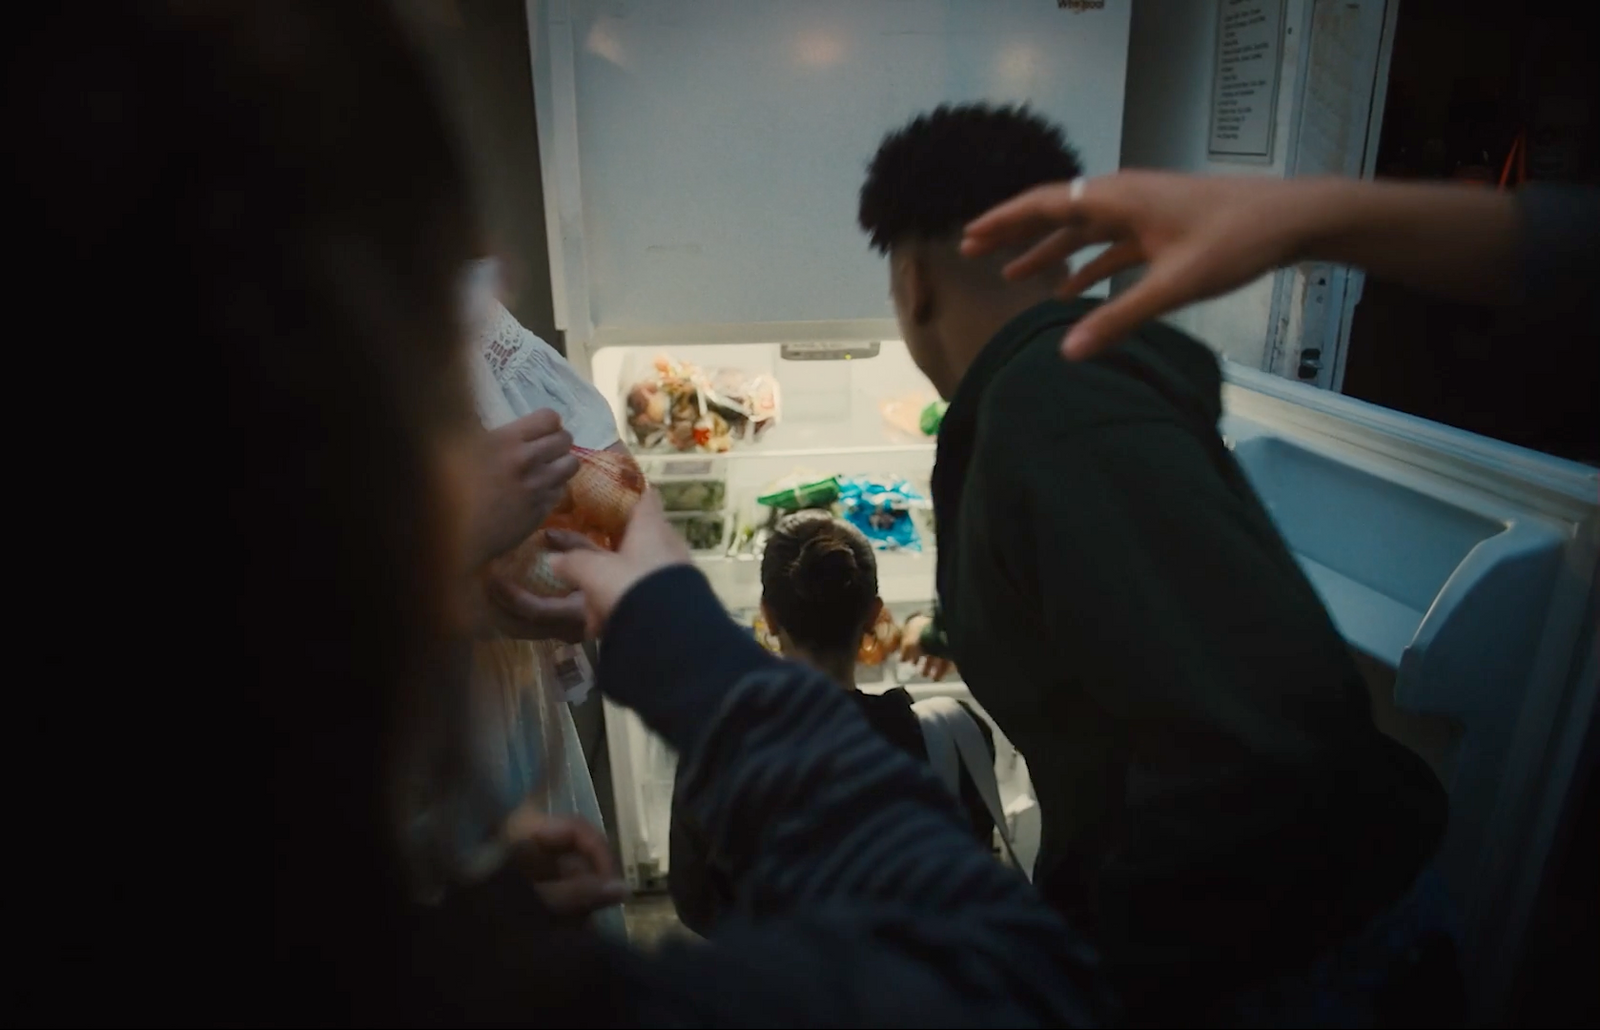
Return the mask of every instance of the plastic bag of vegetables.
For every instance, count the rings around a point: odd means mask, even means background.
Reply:
[[[772,375],[733,368],[703,369],[695,364],[659,354],[646,369],[635,371],[632,358],[623,370],[625,418],[637,445],[644,449],[667,449],[682,452],[724,453],[730,449],[734,440],[757,440],[780,419],[779,385]]]
[[[567,484],[563,497],[545,523],[520,546],[496,561],[496,568],[523,583],[536,595],[555,597],[571,593],[573,588],[554,575],[549,563],[548,530],[561,529],[581,534],[605,550],[616,550],[632,510],[648,486],[642,471],[631,456],[613,451],[572,448],[579,461],[579,470]]]

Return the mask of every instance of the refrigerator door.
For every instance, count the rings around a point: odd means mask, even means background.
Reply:
[[[1550,847],[1557,815],[1569,791],[1596,694],[1592,672],[1596,561],[1600,548],[1600,473],[1588,468],[1237,366],[1228,365],[1223,435],[1367,673],[1379,725],[1430,761],[1451,793],[1451,822],[1438,862],[1462,911],[1466,970],[1480,1011],[1493,1008],[1506,986]]]

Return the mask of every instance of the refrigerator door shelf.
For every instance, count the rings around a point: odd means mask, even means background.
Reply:
[[[1504,627],[1482,624],[1483,597],[1524,610],[1543,608],[1565,539],[1556,527],[1530,515],[1500,510],[1493,504],[1472,507],[1443,500],[1414,474],[1386,476],[1349,460],[1338,461],[1307,445],[1248,430],[1235,421],[1235,455],[1350,644],[1394,667],[1404,666],[1412,702],[1443,701],[1451,671],[1487,666],[1504,648]],[[1434,684],[1431,691],[1418,689],[1423,681]]]
[[[1380,725],[1430,760],[1451,792],[1451,824],[1437,861],[1462,909],[1467,974],[1485,983],[1511,965],[1551,840],[1552,809],[1565,799],[1579,752],[1567,739],[1595,701],[1596,684],[1572,679],[1591,649],[1600,485],[1597,471],[1229,364],[1221,431],[1234,457],[1265,505],[1369,677]]]

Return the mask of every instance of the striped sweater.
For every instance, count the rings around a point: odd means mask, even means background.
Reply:
[[[675,942],[648,956],[589,937],[515,939],[514,949],[530,949],[526,960],[463,949],[462,941],[504,941],[511,923],[537,919],[503,879],[457,900],[422,935],[433,942],[423,962],[437,974],[424,1004],[432,1021],[489,1021],[525,1017],[563,1020],[563,1025],[740,1026],[1087,1026],[1102,1019],[1093,955],[1017,874],[996,862],[977,844],[931,771],[877,735],[845,693],[820,674],[770,657],[729,619],[697,570],[678,567],[656,573],[632,589],[612,616],[598,674],[598,689],[635,710],[681,754],[680,799],[733,870],[735,902],[709,942]],[[501,985],[485,968],[526,969],[535,961],[544,970],[538,990]],[[471,977],[471,992],[458,995],[460,977]],[[525,990],[534,1008],[518,1011]],[[485,933],[487,922],[509,928]]]

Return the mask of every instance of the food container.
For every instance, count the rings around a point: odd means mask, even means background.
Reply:
[[[724,512],[669,512],[665,515],[669,523],[683,536],[692,552],[699,554],[722,554],[725,548],[732,519]]]
[[[650,485],[659,492],[666,512],[716,512],[725,510],[728,501],[727,466],[724,459],[715,457],[653,458],[641,458],[640,464]]]
[[[725,480],[710,478],[703,479],[657,480],[652,483],[661,497],[664,509],[669,512],[714,512],[724,510],[726,503],[727,488]]]

